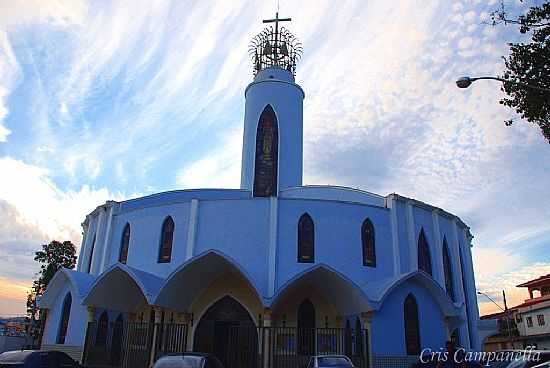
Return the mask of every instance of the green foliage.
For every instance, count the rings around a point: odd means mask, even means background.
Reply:
[[[527,43],[509,43],[511,54],[507,57],[503,57],[506,68],[501,78],[539,87],[545,89],[550,89],[550,2],[546,1],[543,5],[531,7],[525,14],[513,19],[508,18],[503,3],[500,9],[492,14],[492,25],[501,23],[518,25],[520,34],[530,34],[531,40]],[[545,138],[550,142],[550,92],[538,89],[525,87],[512,83],[503,83],[502,90],[507,96],[499,102],[505,106],[515,109],[522,119],[539,126]],[[509,119],[505,125],[511,125],[513,121]]]
[[[37,299],[43,294],[52,278],[58,270],[62,267],[70,269],[74,268],[76,264],[76,249],[72,242],[68,241],[61,242],[54,240],[47,244],[42,244],[42,250],[36,252],[34,260],[41,263],[40,270],[37,274],[37,279],[33,281],[33,285],[30,292],[27,296],[27,312],[32,321],[36,320],[38,310],[37,303]],[[39,330],[38,326],[33,326],[35,338],[39,334]]]

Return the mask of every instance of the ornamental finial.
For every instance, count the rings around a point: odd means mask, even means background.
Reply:
[[[249,52],[254,65],[254,76],[261,70],[271,67],[277,67],[285,69],[295,75],[296,65],[302,54],[302,45],[296,37],[283,27],[279,28],[279,22],[291,21],[291,18],[278,18],[278,11],[274,19],[263,20],[263,23],[275,23],[275,27],[271,26],[267,27],[252,39],[249,45]]]

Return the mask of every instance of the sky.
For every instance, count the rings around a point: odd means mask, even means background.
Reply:
[[[252,78],[252,65],[247,52],[249,40],[263,28],[261,20],[274,17],[277,1],[170,1],[0,0],[0,315],[24,314],[27,290],[38,268],[32,257],[40,245],[54,239],[81,242],[81,224],[86,214],[109,199],[118,200],[169,190],[208,187],[238,188],[239,184],[244,108],[244,90]],[[517,116],[498,102],[503,95],[497,82],[480,81],[463,91],[453,82],[462,75],[496,75],[503,70],[502,56],[508,54],[507,42],[519,40],[514,26],[488,26],[489,13],[498,7],[497,0],[343,1],[314,0],[300,1],[280,0],[280,15],[293,18],[287,26],[304,44],[304,55],[297,68],[296,80],[306,92],[304,104],[304,184],[344,185],[384,195],[395,192],[442,208],[458,216],[471,227],[477,288],[501,303],[500,290],[506,289],[510,306],[527,298],[527,291],[514,285],[550,272],[550,147],[534,125],[520,121],[506,128],[503,121]],[[495,312],[497,308],[484,297],[479,298],[481,313]],[[515,1],[505,2],[513,12],[522,12],[526,5]]]

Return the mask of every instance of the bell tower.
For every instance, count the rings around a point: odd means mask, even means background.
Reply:
[[[295,83],[296,64],[302,53],[301,43],[285,27],[279,27],[280,22],[290,21],[290,18],[279,18],[277,13],[275,18],[262,21],[266,23],[273,23],[252,39],[248,48],[254,64],[254,79],[245,90],[245,110],[243,144],[241,176],[241,188],[250,190],[255,197],[267,197],[276,196],[283,189],[302,185],[303,155],[303,105],[304,93],[300,86]]]

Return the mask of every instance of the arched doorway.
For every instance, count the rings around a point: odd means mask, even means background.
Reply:
[[[217,356],[226,368],[239,368],[243,367],[256,368],[258,357],[258,341],[256,328],[252,319],[248,312],[240,303],[230,296],[225,296],[213,304],[205,313],[202,317],[195,331],[194,338],[194,351],[206,353],[211,353]]]

